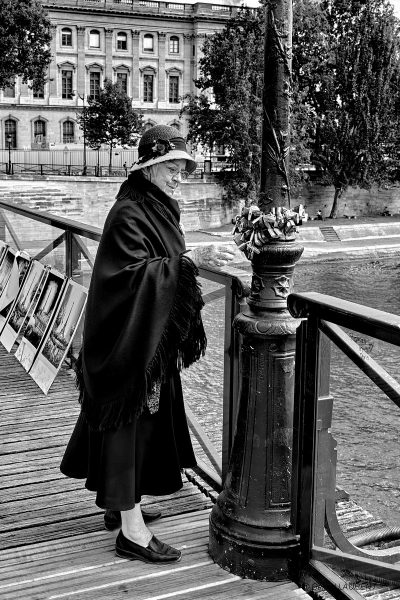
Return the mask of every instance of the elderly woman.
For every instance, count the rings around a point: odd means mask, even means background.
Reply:
[[[122,526],[116,541],[116,554],[121,557],[161,563],[181,560],[181,552],[157,539],[144,523],[161,515],[147,511],[140,506],[142,495],[167,495],[182,488],[181,469],[196,465],[185,415],[179,371],[198,360],[205,351],[206,339],[200,314],[203,305],[195,263],[188,255],[179,221],[180,215],[178,203],[171,197],[181,180],[196,168],[196,164],[187,152],[184,140],[174,127],[158,125],[148,130],[139,142],[139,160],[122,186],[106,220],[93,271],[86,311],[82,349],[78,360],[77,379],[80,392],[81,412],[61,464],[61,471],[69,477],[86,478],[86,488],[96,492],[96,504],[105,510],[105,525],[109,530]],[[228,253],[208,253],[208,264],[222,264],[231,258]]]

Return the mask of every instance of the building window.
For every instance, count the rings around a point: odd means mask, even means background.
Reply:
[[[34,143],[37,144],[41,145],[45,144],[46,140],[46,123],[43,119],[39,119],[34,122]]]
[[[62,86],[62,98],[65,99],[71,99],[73,96],[73,74],[72,70],[62,70],[61,72]]]
[[[5,142],[4,147],[8,149],[9,147],[9,138],[11,138],[11,143],[10,147],[12,148],[16,148],[17,146],[17,126],[16,121],[12,120],[13,119],[9,119],[5,121],[4,130],[5,138]]]
[[[123,72],[119,72],[118,74],[117,72],[117,84],[120,86],[121,90],[127,94],[127,83],[128,77],[127,73]]]
[[[176,36],[171,36],[169,40],[169,53],[172,54],[179,54],[179,38]]]
[[[75,139],[74,130],[74,122],[69,120],[68,120],[63,123],[62,130],[62,142],[63,144],[74,143]]]
[[[69,28],[63,28],[61,31],[61,46],[66,47],[72,47],[72,30]]]
[[[3,93],[4,98],[15,98],[15,83],[13,83],[13,84],[4,88]]]
[[[172,103],[178,103],[179,101],[179,76],[170,76],[169,79],[169,102]]]
[[[34,85],[33,90],[33,98],[39,99],[43,99],[44,97],[44,84],[42,83],[37,86]]]
[[[90,72],[90,95],[93,99],[97,100],[99,98],[100,86],[100,72],[95,71],[91,71],[93,72]]]
[[[98,30],[91,30],[89,36],[89,46],[92,48],[100,48],[100,34]]]
[[[127,37],[126,33],[122,32],[119,32],[117,35],[117,50],[127,50]]]
[[[153,35],[149,34],[145,34],[143,38],[143,51],[146,52],[153,52],[154,50],[154,40]]]
[[[143,101],[146,102],[153,102],[154,75],[149,74],[144,74],[143,79]]]

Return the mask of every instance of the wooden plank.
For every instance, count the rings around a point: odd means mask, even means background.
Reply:
[[[73,552],[80,553],[86,543],[94,546],[98,543],[103,544],[112,534],[104,530],[102,520],[97,531],[90,534],[75,534],[68,539],[61,540],[56,537],[52,540],[48,542],[40,541],[34,544],[21,546],[17,552],[13,549],[3,550],[0,555],[1,557],[0,568],[5,567],[7,570],[11,565],[20,564],[22,559],[26,562],[37,559],[37,557],[44,558],[57,556],[58,552],[64,555],[66,546]],[[153,524],[152,529],[158,534],[164,535],[169,532],[198,530],[208,526],[208,522],[210,509],[200,511],[192,512],[186,515],[178,514],[163,518]],[[154,506],[151,504],[145,504],[149,506]]]
[[[163,517],[150,527],[157,536],[182,550],[183,556],[181,563],[163,566],[121,559],[115,556],[115,540],[117,532],[105,531],[103,513],[94,503],[94,494],[84,489],[84,481],[66,478],[59,470],[59,464],[79,411],[74,380],[68,372],[62,371],[47,396],[43,394],[13,357],[0,348],[0,417],[2,424],[0,435],[0,509],[0,600],[26,598],[45,599],[67,598],[87,600],[134,598],[138,600],[153,600],[158,597],[239,599],[252,598],[269,598],[276,600],[299,597],[296,586],[245,581],[224,571],[214,564],[208,553],[209,514],[212,503],[202,490],[183,476],[183,488],[175,494],[158,498],[146,497],[143,504],[161,509]]]

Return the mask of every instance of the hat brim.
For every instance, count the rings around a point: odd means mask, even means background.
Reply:
[[[130,170],[130,172],[134,172],[150,166],[158,164],[163,162],[182,159],[186,160],[186,169],[190,174],[197,168],[197,164],[190,155],[182,150],[172,150],[167,153],[161,156],[154,158],[142,163],[135,163]]]

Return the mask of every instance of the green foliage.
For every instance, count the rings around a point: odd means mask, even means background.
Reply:
[[[117,146],[136,146],[142,127],[142,114],[133,109],[131,100],[121,88],[119,83],[113,83],[106,79],[104,83],[104,89],[100,89],[98,98],[89,97],[87,105],[78,116],[79,125],[85,132],[86,141],[90,147],[97,148],[104,144],[110,148],[110,165],[111,167],[112,150]]]
[[[335,186],[335,199],[330,216],[336,216],[339,198],[349,185],[368,188],[373,184],[381,185],[391,180],[395,174],[393,150],[399,144],[400,122],[397,109],[400,79],[399,50],[399,24],[393,13],[393,7],[385,0],[355,0],[351,1],[331,0],[322,3],[328,25],[328,45],[330,52],[321,69],[322,75],[316,98],[315,108],[317,113],[315,142],[312,156],[313,162],[321,167],[327,182]]]
[[[263,35],[263,22],[258,11],[253,12],[243,8],[227,25],[225,29],[206,39],[203,49],[204,56],[200,59],[201,76],[195,83],[201,92],[199,96],[188,95],[182,112],[187,114],[189,122],[189,138],[194,144],[208,147],[225,146],[237,171],[226,178],[225,183],[230,197],[237,195],[249,198],[255,196],[259,175],[260,136],[261,132],[262,56],[260,45]]]
[[[301,178],[301,166],[312,161],[321,168],[325,183],[335,185],[337,200],[348,185],[369,186],[373,183],[382,184],[399,173],[395,170],[396,148],[398,154],[400,93],[399,64],[399,25],[388,0],[293,0],[293,84],[291,106],[291,185],[295,187]],[[257,198],[259,184],[264,30],[264,8],[254,11],[242,10],[219,32],[205,42],[200,65],[202,76],[195,82],[201,94],[187,97],[183,111],[189,118],[189,139],[205,147],[222,144],[227,148],[237,169],[236,173],[226,178],[224,184],[230,196],[253,201]]]
[[[235,171],[226,173],[223,182],[227,196],[232,199],[245,199],[248,204],[257,200],[260,179],[261,139],[262,117],[264,20],[264,8],[252,10],[242,9],[228,23],[224,30],[207,39],[203,47],[203,56],[200,60],[201,76],[195,83],[201,94],[187,96],[182,112],[187,115],[189,123],[189,138],[196,146],[200,145],[207,148],[223,145],[229,152]],[[309,162],[310,154],[308,147],[310,132],[309,124],[312,117],[312,107],[304,101],[304,94],[294,81],[291,122],[292,126],[291,140],[292,158],[290,172],[290,179],[292,188],[300,183],[302,170],[297,169],[299,165]],[[307,0],[310,5],[313,0]]]
[[[21,76],[23,81],[34,80],[35,88],[41,86],[45,81],[47,69],[51,56],[49,45],[51,40],[50,23],[42,6],[35,0],[0,0],[0,87],[4,88],[13,84],[15,76]]]

